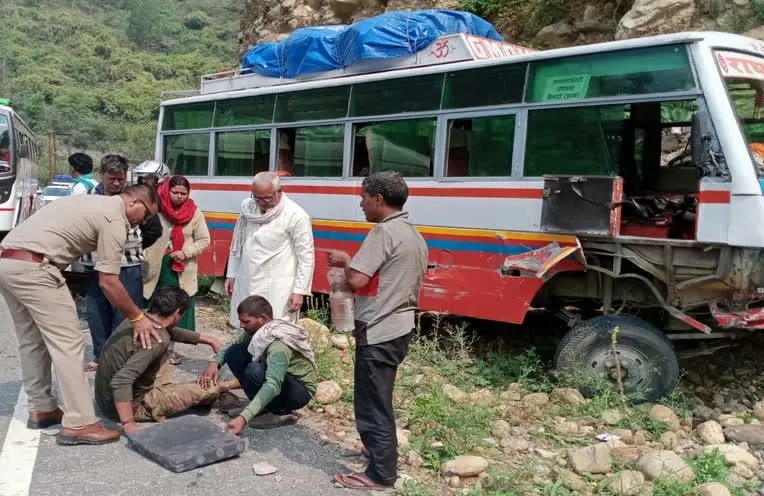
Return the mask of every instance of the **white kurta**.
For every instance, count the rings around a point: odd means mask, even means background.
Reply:
[[[230,324],[235,327],[239,326],[237,307],[242,300],[251,295],[258,295],[267,299],[273,308],[273,319],[282,319],[296,324],[299,312],[288,312],[288,299],[292,293],[310,296],[315,262],[313,237],[310,217],[301,207],[288,198],[284,198],[284,207],[282,212],[270,222],[262,225],[247,220],[246,238],[243,242],[242,255],[238,257],[231,254],[228,262],[227,277],[236,277],[231,302]]]

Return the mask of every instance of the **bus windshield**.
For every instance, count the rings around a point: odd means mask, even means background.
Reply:
[[[10,130],[7,117],[0,113],[0,174],[10,172],[11,170],[10,141]]]
[[[742,128],[758,170],[759,176],[764,176],[764,58],[732,52],[717,52],[717,58],[734,110]]]

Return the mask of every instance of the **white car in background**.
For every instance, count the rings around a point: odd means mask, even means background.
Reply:
[[[44,188],[41,193],[41,202],[40,206],[42,207],[61,197],[70,195],[70,187],[65,185],[59,184],[53,184]]]

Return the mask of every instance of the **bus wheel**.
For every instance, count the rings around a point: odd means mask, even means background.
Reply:
[[[559,372],[574,377],[578,373],[590,374],[607,381],[617,390],[619,364],[624,393],[632,396],[634,402],[657,400],[673,391],[679,379],[679,367],[677,358],[672,345],[663,332],[649,323],[635,317],[618,315],[608,315],[593,318],[580,323],[571,329],[563,338],[557,348],[555,358],[555,367]],[[612,333],[618,328],[615,338],[615,357],[613,352]]]

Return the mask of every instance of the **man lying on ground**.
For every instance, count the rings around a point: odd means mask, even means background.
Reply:
[[[149,350],[134,344],[132,338],[133,332],[132,325],[126,320],[117,328],[104,345],[95,379],[95,399],[103,415],[122,424],[126,435],[138,429],[136,422],[162,421],[171,416],[196,406],[209,406],[229,388],[229,384],[216,384],[206,389],[195,383],[173,384],[167,367],[162,367],[170,341],[192,344],[207,344],[217,353],[222,347],[218,340],[201,334],[174,327],[189,307],[190,298],[182,288],[166,286],[158,288],[153,295],[149,311],[145,316],[162,327],[158,331],[162,340],[158,344],[155,340]]]
[[[211,387],[217,383],[219,369],[226,363],[250,400],[249,405],[227,425],[226,430],[240,436],[248,423],[253,428],[270,428],[295,422],[297,418],[293,411],[301,408],[309,402],[316,390],[317,370],[314,354],[308,338],[308,333],[302,328],[285,320],[273,319],[273,309],[265,298],[255,295],[246,298],[238,305],[237,309],[241,330],[238,335],[218,352],[198,380],[200,387]]]

